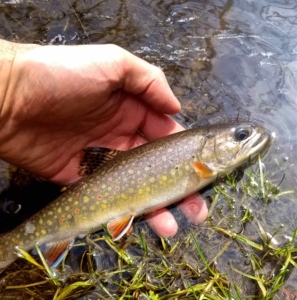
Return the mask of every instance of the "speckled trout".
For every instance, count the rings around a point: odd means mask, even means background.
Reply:
[[[27,251],[34,248],[36,243],[48,246],[45,255],[50,263],[78,236],[82,236],[102,228],[102,224],[106,225],[114,240],[118,239],[130,229],[134,217],[151,212],[180,200],[185,197],[190,195],[214,181],[218,177],[225,174],[265,153],[271,141],[270,135],[262,126],[252,123],[235,123],[237,124],[218,125],[187,130],[164,137],[127,151],[120,151],[101,148],[89,149],[82,165],[83,172],[92,174],[84,176],[81,180],[69,188],[54,201],[10,232],[0,237],[0,268],[3,269],[16,259],[15,250],[17,246]],[[100,165],[95,172],[92,167]]]

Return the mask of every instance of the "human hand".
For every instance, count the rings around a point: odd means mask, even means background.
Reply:
[[[88,45],[83,46],[29,46],[14,57],[3,95],[0,123],[0,158],[57,183],[66,184],[78,179],[78,168],[82,149],[89,146],[98,146],[122,150],[126,150],[160,137],[182,130],[182,126],[165,114],[176,114],[180,108],[179,102],[174,96],[162,71],[119,47],[112,45]],[[164,237],[173,236],[177,231],[177,223],[168,210],[163,209],[147,216],[148,222],[156,233]],[[193,195],[178,205],[184,214],[194,223],[201,223],[207,215],[207,207],[201,196]]]

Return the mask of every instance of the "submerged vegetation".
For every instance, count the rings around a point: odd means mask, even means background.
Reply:
[[[290,236],[283,233],[284,227],[280,224],[268,227],[266,223],[269,206],[293,194],[292,190],[282,190],[283,179],[277,180],[265,177],[264,167],[259,158],[258,165],[247,171],[241,181],[236,180],[237,174],[228,175],[223,182],[219,183],[211,190],[204,193],[211,203],[208,221],[200,226],[189,225],[176,208],[171,209],[183,226],[177,236],[171,239],[158,238],[152,233],[144,221],[136,223],[134,233],[117,242],[111,240],[107,232],[103,231],[78,241],[68,252],[58,269],[51,270],[47,265],[37,245],[36,251],[39,255],[35,258],[20,249],[18,255],[25,259],[19,260],[2,273],[0,279],[1,299],[52,299],[56,300],[81,299],[200,299],[294,299],[294,293],[286,283],[290,274],[297,271],[296,259],[297,255],[296,239],[297,229],[293,229]],[[266,231],[273,228],[272,234]]]

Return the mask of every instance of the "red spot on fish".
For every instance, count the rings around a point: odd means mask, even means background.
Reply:
[[[59,221],[60,224],[63,224],[64,222],[63,218],[62,220],[61,218]]]
[[[79,213],[80,210],[79,209],[75,209],[75,213]]]
[[[121,189],[118,187],[116,187],[115,190],[118,191]]]
[[[79,197],[80,195],[80,193],[77,193],[76,196]]]
[[[102,199],[102,195],[98,195],[98,199]]]
[[[138,182],[141,183],[142,183],[142,179],[138,179]]]
[[[93,190],[96,191],[99,189],[96,187],[94,187]]]
[[[158,170],[161,171],[163,169],[160,167],[158,167]]]

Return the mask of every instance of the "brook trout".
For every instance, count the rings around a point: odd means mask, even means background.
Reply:
[[[17,258],[14,252],[16,246],[28,251],[34,248],[35,244],[47,245],[46,257],[50,265],[56,259],[77,236],[83,236],[102,228],[105,223],[114,240],[118,239],[130,229],[134,216],[151,212],[180,200],[185,197],[196,192],[212,182],[219,176],[229,173],[238,167],[265,153],[270,144],[271,138],[263,126],[252,123],[235,123],[237,124],[219,125],[188,130],[170,135],[127,151],[121,151],[98,148],[93,151],[87,151],[87,156],[84,161],[83,173],[92,173],[88,166],[101,165],[93,174],[86,176],[68,189],[54,201],[10,232],[0,237],[0,269],[5,268]]]

